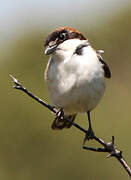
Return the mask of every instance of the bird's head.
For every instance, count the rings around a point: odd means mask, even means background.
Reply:
[[[57,50],[59,45],[60,45],[64,42],[68,40],[76,39],[81,40],[86,40],[86,39],[82,34],[82,33],[70,27],[65,27],[67,26],[59,28],[54,31],[50,33],[46,39],[45,43],[44,47],[45,45],[45,54],[48,55],[52,54]]]

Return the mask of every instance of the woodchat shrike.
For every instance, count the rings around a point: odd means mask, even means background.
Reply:
[[[84,37],[82,33],[72,28],[68,27],[61,27],[50,33],[46,39],[45,44],[45,54],[51,56],[47,65],[45,73],[45,78],[49,92],[52,103],[57,108],[63,109],[66,117],[72,122],[73,122],[77,114],[78,113],[87,112],[88,116],[89,124],[89,131],[93,133],[90,119],[90,113],[97,105],[100,101],[104,93],[105,89],[105,78],[110,78],[111,74],[110,70],[108,66],[104,61],[101,55],[104,52],[101,50],[95,50],[91,45],[88,40]],[[52,126],[53,129],[60,129],[67,128],[71,127],[71,123],[64,121],[59,120],[59,118],[56,118],[53,123]]]

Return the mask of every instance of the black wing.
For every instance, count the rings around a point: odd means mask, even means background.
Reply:
[[[111,72],[108,65],[105,63],[101,55],[99,54],[97,54],[99,61],[102,63],[105,77],[107,78],[111,78]]]

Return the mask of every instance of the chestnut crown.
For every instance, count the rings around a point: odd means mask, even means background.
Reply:
[[[57,46],[62,43],[66,40],[71,39],[75,39],[86,40],[86,38],[78,31],[70,27],[64,26],[66,27],[63,27],[59,28],[54,31],[50,33],[46,39],[44,46],[47,47],[47,46],[49,47],[54,46],[58,45]]]

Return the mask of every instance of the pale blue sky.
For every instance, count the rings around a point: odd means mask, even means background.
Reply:
[[[32,28],[41,29],[39,28],[52,30],[56,27],[63,25],[68,25],[73,26],[77,28],[78,28],[80,24],[84,26],[84,22],[92,26],[97,22],[97,23],[101,23],[111,16],[117,11],[118,11],[123,8],[123,10],[126,6],[131,5],[131,0],[75,0],[47,0],[49,1],[41,0],[0,0],[0,26],[1,24],[0,31],[1,39],[8,40],[14,36],[16,37],[20,35],[18,34]]]

